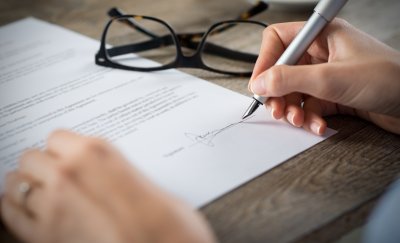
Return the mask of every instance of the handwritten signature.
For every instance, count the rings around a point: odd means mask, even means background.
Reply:
[[[199,144],[200,143],[207,146],[212,147],[216,146],[213,142],[213,141],[218,135],[225,131],[245,122],[247,120],[253,117],[254,116],[251,116],[238,122],[230,124],[222,128],[207,132],[203,134],[199,135],[192,133],[185,133],[185,136],[189,139],[195,142],[193,145]]]

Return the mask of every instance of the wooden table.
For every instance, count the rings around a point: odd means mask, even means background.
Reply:
[[[206,206],[201,209],[221,242],[331,242],[345,233],[365,223],[366,218],[379,197],[400,172],[400,137],[385,131],[365,121],[353,117],[335,116],[328,118],[329,126],[339,131],[336,135],[287,161]],[[2,0],[0,4],[0,21],[1,25],[29,16],[33,16],[68,28],[94,38],[98,39],[107,19],[105,12],[112,6],[117,6],[130,13],[155,16],[166,20],[178,31],[186,31],[203,30],[215,21],[233,18],[251,4],[243,0],[151,0],[137,0],[133,1],[119,0],[109,1],[87,0],[71,0],[67,1],[47,0],[36,1],[26,0]],[[400,0],[350,0],[342,11],[340,16],[359,28],[371,34],[400,51],[400,22],[398,16],[400,12]],[[248,95],[246,78],[235,78],[217,75],[203,71],[186,69],[185,71],[235,91]],[[258,18],[272,23],[306,19],[310,12],[306,11],[299,12],[287,11],[273,7]],[[0,234],[1,242],[17,242],[3,229]]]

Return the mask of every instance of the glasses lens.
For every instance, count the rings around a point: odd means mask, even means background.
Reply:
[[[206,37],[205,43],[202,52],[202,59],[206,66],[220,71],[236,73],[242,73],[251,72],[258,56],[260,45],[261,47],[262,33],[265,27],[263,25],[249,22],[231,22],[229,23],[223,23],[213,28]]]
[[[173,35],[166,25],[155,20],[144,17],[125,17],[113,20],[109,28],[106,36],[107,50],[108,57],[112,62],[131,67],[144,68],[154,68],[163,66],[171,63],[176,59],[177,53],[176,46],[174,40]]]

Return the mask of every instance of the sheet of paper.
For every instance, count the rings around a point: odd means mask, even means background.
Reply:
[[[84,134],[104,137],[118,147],[133,164],[163,188],[177,195],[196,207],[202,206],[247,181],[279,164],[330,136],[334,131],[329,129],[325,137],[316,136],[271,118],[263,108],[243,122],[241,116],[252,99],[176,70],[148,73],[117,70],[96,66],[93,58],[100,45],[97,41],[57,26],[32,18],[27,18],[0,28],[0,170],[0,186],[4,186],[4,174],[16,168],[18,158],[26,148],[43,148],[45,140],[50,132],[59,128],[71,129]]]

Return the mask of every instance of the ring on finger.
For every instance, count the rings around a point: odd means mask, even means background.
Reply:
[[[19,203],[20,205],[28,215],[32,215],[32,214],[29,209],[27,204],[28,198],[31,194],[34,188],[32,184],[33,183],[31,183],[27,181],[23,181],[19,183],[17,190],[18,190],[19,198]]]

